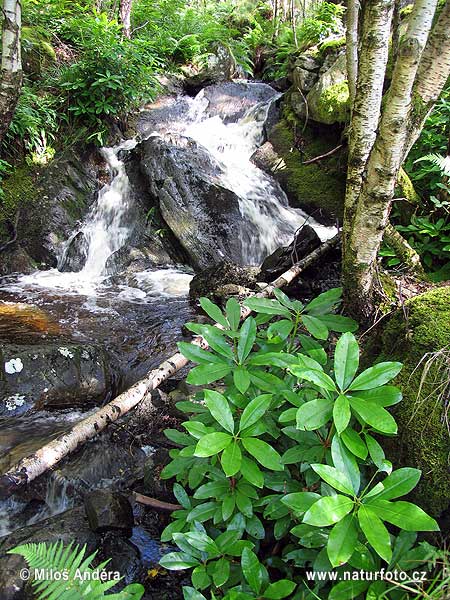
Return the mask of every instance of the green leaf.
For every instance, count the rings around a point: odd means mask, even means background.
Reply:
[[[378,431],[389,434],[393,434],[397,433],[397,425],[393,417],[383,408],[372,402],[354,397],[349,397],[349,401],[352,408],[364,421]]]
[[[270,406],[272,398],[272,394],[264,394],[257,397],[250,401],[244,410],[241,416],[239,428],[239,432],[249,427],[261,419],[261,418],[266,412]]]
[[[248,299],[244,301],[244,305],[249,308],[253,311],[259,313],[278,315],[286,317],[291,319],[291,314],[289,310],[285,307],[278,301],[273,299],[253,297]]]
[[[230,373],[232,369],[231,365],[215,363],[210,363],[195,367],[190,371],[186,379],[186,382],[193,385],[206,385],[223,378]]]
[[[218,499],[222,499],[225,494],[229,492],[230,487],[228,481],[219,480],[221,481],[211,481],[204,484],[197,489],[194,494],[194,499],[205,499],[213,497]]]
[[[237,366],[233,371],[233,377],[234,383],[239,392],[245,394],[248,389],[250,385],[250,375],[247,369],[242,366]]]
[[[253,456],[260,464],[269,469],[276,471],[283,471],[284,467],[281,463],[281,457],[277,451],[264,441],[254,438],[243,438],[242,443],[247,452]]]
[[[209,325],[194,323],[187,323],[186,327],[195,333],[202,336],[211,348],[223,356],[229,359],[234,359],[232,348],[227,343],[224,337],[224,333],[216,327]]]
[[[303,523],[316,526],[317,527],[325,527],[333,524],[344,518],[348,513],[352,511],[354,504],[350,498],[338,494],[335,496],[329,496],[323,497],[312,505],[303,518]]]
[[[250,353],[253,347],[256,337],[256,325],[255,321],[252,317],[248,317],[244,322],[240,330],[240,336],[239,338],[237,352],[239,362],[241,365]]]
[[[368,390],[364,390],[358,391],[357,396],[360,398],[368,400],[374,402],[380,406],[384,407],[388,407],[396,404],[402,400],[402,393],[397,387],[393,386],[389,386],[382,386],[372,389]]]
[[[205,390],[205,403],[211,414],[218,423],[225,429],[231,433],[234,433],[234,419],[227,399],[221,394],[212,390]]]
[[[333,408],[333,402],[330,400],[322,398],[318,398],[318,399],[307,402],[298,409],[296,421],[297,423],[297,428],[301,430],[313,430],[318,429],[327,423],[331,419]]]
[[[344,445],[338,434],[333,435],[331,447],[331,451],[333,463],[338,470],[346,474],[352,483],[353,489],[356,495],[358,493],[360,486],[360,473],[358,464],[354,456]]]
[[[312,335],[317,339],[326,340],[328,337],[329,332],[327,327],[323,323],[320,318],[304,314],[301,318],[304,326],[308,331]]]
[[[242,553],[241,564],[243,574],[247,582],[253,591],[257,594],[260,592],[265,578],[263,569],[256,555],[248,548],[244,548]]]
[[[196,589],[204,589],[210,586],[211,582],[210,578],[207,573],[205,565],[198,565],[193,571],[191,575],[191,580]]]
[[[230,445],[233,439],[232,436],[226,433],[218,432],[208,434],[201,438],[197,444],[194,455],[200,457],[207,457],[212,456],[218,453],[223,450],[229,445]]]
[[[341,581],[335,585],[333,587],[328,596],[328,600],[352,600],[358,597],[369,587],[370,583],[369,581],[362,581],[355,580],[351,581]]]
[[[239,491],[236,491],[236,505],[238,509],[244,516],[248,518],[253,516],[253,506],[252,502],[249,498]]]
[[[343,391],[349,386],[355,375],[358,369],[359,363],[359,346],[353,334],[349,333],[346,333],[341,336],[336,346],[334,360],[334,369],[336,381],[340,390]]]
[[[213,303],[207,297],[200,298],[200,305],[206,314],[214,321],[218,323],[227,330],[229,325],[227,320],[224,316],[221,310],[217,305]]]
[[[189,586],[183,586],[182,588],[183,592],[183,596],[184,600],[206,600],[205,596],[199,592],[195,589]]]
[[[269,585],[263,593],[263,598],[274,600],[280,600],[287,597],[295,590],[296,584],[293,582],[286,579],[283,579]]]
[[[231,329],[234,331],[238,329],[240,321],[241,315],[241,308],[239,304],[235,298],[230,298],[226,304],[226,316]]]
[[[225,558],[220,558],[215,564],[213,574],[212,574],[214,585],[219,588],[225,584],[228,580],[230,576],[230,562]]]
[[[203,349],[199,346],[195,344],[183,342],[178,342],[177,346],[179,350],[184,357],[191,361],[203,364],[217,363],[222,365],[226,364],[223,359],[214,354]]]
[[[284,306],[290,309],[294,309],[293,301],[291,301],[287,295],[279,289],[277,287],[273,292],[277,300]]]
[[[323,388],[330,391],[336,391],[336,386],[334,382],[327,374],[320,370],[310,369],[305,369],[297,367],[291,367],[290,369],[292,373],[300,379],[304,379],[313,383],[319,387]]]
[[[366,445],[359,435],[355,430],[351,428],[347,428],[341,435],[342,440],[346,446],[354,455],[363,460],[367,459],[368,451]]]
[[[383,462],[385,459],[385,454],[381,446],[375,438],[368,434],[364,434],[365,440],[368,448],[369,454],[373,462],[377,467],[378,469],[383,470]]]
[[[208,520],[212,518],[217,510],[218,506],[217,502],[207,502],[198,505],[191,510],[188,515],[187,520],[188,522],[196,521],[203,522]]]
[[[401,529],[408,531],[439,531],[439,527],[436,521],[428,515],[419,507],[412,503],[403,501],[391,502],[376,497],[368,500],[366,506],[370,506],[370,509],[381,519],[395,525]]]
[[[263,474],[256,463],[252,460],[244,456],[242,459],[241,469],[241,473],[244,478],[250,483],[254,485],[259,488],[262,488],[264,485],[264,478]]]
[[[382,558],[388,563],[390,562],[392,555],[390,536],[388,531],[380,519],[372,509],[365,505],[362,504],[358,512],[358,519],[361,528],[368,541],[376,552]]]
[[[377,496],[377,499],[389,500],[394,499],[407,494],[413,489],[415,488],[421,476],[421,472],[419,469],[404,467],[406,468],[401,468],[394,471],[382,481],[384,487],[383,491]]]
[[[252,537],[256,539],[265,539],[265,530],[263,525],[260,519],[255,515],[246,518],[246,530],[248,534]]]
[[[235,441],[227,447],[223,452],[221,458],[221,462],[224,472],[227,477],[232,477],[240,470],[242,461],[242,455],[240,447],[238,443]]]
[[[219,555],[220,551],[215,542],[205,533],[198,531],[191,531],[184,534],[176,534],[179,535],[184,535],[189,544],[194,548],[207,553],[212,557]]]
[[[311,464],[311,468],[328,484],[332,487],[344,493],[352,495],[353,493],[352,483],[345,473],[340,472],[336,468],[327,465],[317,464]]]
[[[375,388],[383,385],[395,377],[399,373],[402,368],[402,363],[396,362],[381,362],[367,369],[357,376],[348,388],[350,390],[366,390]]]
[[[297,513],[304,513],[321,497],[319,494],[312,492],[296,492],[285,495],[281,498],[281,502]]]
[[[321,316],[321,320],[324,325],[330,330],[343,333],[348,332],[353,332],[357,331],[359,327],[358,323],[351,318],[339,315],[330,314],[326,314]]]
[[[337,567],[347,562],[354,552],[358,536],[358,530],[354,514],[347,514],[342,520],[335,524],[330,533],[327,544],[327,554],[332,566]]]
[[[224,521],[226,521],[230,518],[234,511],[236,503],[236,498],[235,494],[230,494],[228,490],[228,495],[224,495],[222,502],[222,516]]]
[[[173,492],[177,500],[182,506],[182,507],[186,509],[190,509],[191,507],[191,501],[188,495],[185,490],[180,484],[176,483],[175,483],[173,487]]]
[[[202,422],[194,421],[189,421],[181,423],[190,434],[193,438],[199,439],[208,433],[208,429],[206,427]]]
[[[334,403],[333,410],[333,420],[337,431],[340,435],[347,427],[351,418],[351,414],[350,405],[346,396],[340,394]]]
[[[173,552],[164,555],[160,560],[160,565],[169,570],[181,570],[194,567],[199,564],[199,561],[191,556],[184,553],[178,552]]]
[[[314,299],[309,303],[305,306],[305,311],[311,314],[322,315],[326,313],[331,312],[340,300],[342,293],[342,288],[334,288],[321,294]]]
[[[257,370],[251,370],[250,375],[251,382],[259,389],[271,393],[275,392],[280,391],[286,387],[284,381],[272,374],[264,371]]]

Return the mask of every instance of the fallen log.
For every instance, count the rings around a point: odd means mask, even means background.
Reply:
[[[141,504],[160,510],[171,511],[171,512],[182,509],[182,506],[178,504],[170,503],[163,501],[141,494],[137,492],[133,492],[133,497],[135,501]]]
[[[77,423],[67,432],[60,435],[30,455],[22,459],[0,477],[0,498],[6,498],[51,468],[86,441],[94,437],[108,425],[127,413],[146,397],[153,390],[179,370],[188,364],[188,360],[180,353],[176,353],[164,362],[157,368],[149,372],[147,376],[90,416]],[[272,295],[274,289],[282,287],[290,283],[304,270],[337,245],[341,234],[337,234],[296,264],[254,296],[265,297]],[[209,345],[201,336],[197,336],[191,342],[207,350]],[[246,318],[252,311],[245,307],[241,307],[241,319]]]

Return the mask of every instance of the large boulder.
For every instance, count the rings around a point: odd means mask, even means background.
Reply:
[[[110,358],[101,346],[61,341],[55,342],[40,342],[32,344],[20,344],[4,343],[0,350],[0,415],[20,415],[33,408],[62,408],[91,406],[103,402],[108,395],[114,392],[114,376]]]
[[[411,495],[413,500],[437,518],[450,504],[450,487],[449,466],[450,438],[448,422],[448,397],[450,377],[450,287],[441,287],[414,297],[406,302],[404,307],[391,318],[375,343],[380,343],[380,360],[397,360],[403,363],[403,369],[394,383],[399,386],[403,394],[403,400],[391,409],[398,424],[399,436],[383,440],[388,456],[396,465],[419,467],[422,471],[422,477],[418,486]],[[369,345],[369,353],[373,356],[374,346]]]
[[[153,136],[140,144],[139,149],[142,170],[146,177],[150,191],[157,200],[162,217],[178,240],[189,258],[190,264],[195,268],[201,270],[217,263],[224,259],[239,261],[241,254],[240,225],[241,217],[238,198],[233,192],[222,186],[220,182],[221,168],[203,148],[191,139],[175,135],[169,137]]]
[[[207,56],[206,60],[198,70],[192,66],[184,68],[185,79],[184,84],[185,89],[190,93],[197,93],[202,87],[216,83],[231,80],[236,73],[237,67],[235,59],[229,48],[225,45],[219,42],[214,45],[211,51]]]
[[[349,100],[349,92],[347,80],[346,63],[346,56],[343,52],[338,58],[320,77],[307,96],[307,100],[310,118],[317,122],[327,124],[344,123],[348,120],[350,107]]]
[[[197,299],[201,297],[208,297],[214,301],[224,304],[227,298],[231,296],[244,294],[251,290],[255,290],[260,271],[259,267],[243,267],[228,261],[224,261],[195,275],[191,282],[189,293],[191,299]]]

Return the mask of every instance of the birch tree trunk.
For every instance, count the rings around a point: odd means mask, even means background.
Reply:
[[[356,86],[358,70],[358,32],[359,6],[359,0],[348,0],[347,7],[346,38],[346,59],[348,82],[351,110],[352,112],[356,94]]]
[[[416,0],[409,20],[408,29],[400,44],[390,89],[386,97],[377,135],[367,161],[363,168],[364,176],[357,199],[351,196],[348,202],[352,202],[350,218],[347,210],[347,227],[344,232],[343,278],[347,304],[355,315],[363,322],[369,320],[374,311],[374,279],[378,250],[386,227],[398,172],[403,161],[405,148],[411,135],[411,116],[416,77],[432,24],[437,5],[437,0]],[[441,81],[440,74],[437,78]]]
[[[123,33],[126,38],[131,38],[131,20],[132,0],[120,0],[119,11],[119,15],[120,21],[123,26]]]
[[[2,46],[1,70],[0,91],[0,142],[2,141],[13,117],[20,94],[23,76],[22,72],[21,55],[21,4],[20,0],[3,0]]]

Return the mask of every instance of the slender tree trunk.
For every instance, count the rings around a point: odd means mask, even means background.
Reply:
[[[2,46],[1,70],[0,91],[0,142],[2,141],[14,115],[15,110],[20,94],[23,76],[21,58],[21,4],[20,0],[3,0]]]
[[[417,0],[411,13],[407,32],[401,41],[390,88],[386,98],[377,136],[368,160],[363,184],[357,202],[350,229],[346,231],[345,251],[343,264],[344,286],[351,297],[346,299],[353,305],[360,320],[366,321],[374,312],[373,285],[377,256],[388,218],[398,172],[403,161],[403,152],[408,135],[407,123],[412,101],[413,88],[419,64],[432,24],[438,0]]]
[[[123,26],[123,33],[126,38],[131,38],[131,20],[132,0],[120,0],[119,11],[120,22]]]
[[[351,111],[353,111],[353,107],[356,95],[356,88],[358,69],[358,28],[359,0],[348,0],[346,30],[346,57],[348,81],[349,91],[350,95]]]

